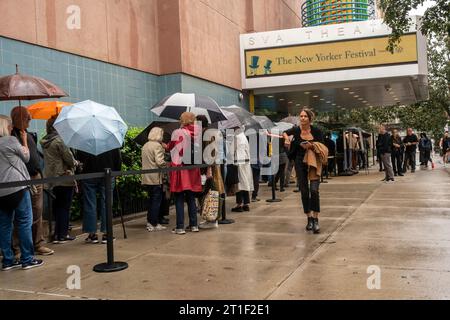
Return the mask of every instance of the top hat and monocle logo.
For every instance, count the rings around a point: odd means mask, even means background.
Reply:
[[[266,64],[264,67],[265,73],[266,75],[271,73],[272,71],[271,67],[272,63],[272,60],[268,60],[267,59]]]
[[[258,56],[252,56],[251,59],[251,64],[249,66],[251,69],[251,75],[257,75],[257,70],[259,67],[259,61],[260,57]]]
[[[258,56],[252,56],[251,59],[251,63],[249,66],[251,70],[251,76],[256,76],[258,71],[259,66],[260,67],[259,63],[260,57]],[[272,73],[272,60],[267,60],[265,65],[264,68],[264,74],[266,75]]]

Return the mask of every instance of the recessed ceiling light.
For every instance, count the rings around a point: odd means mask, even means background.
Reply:
[[[350,95],[351,93],[351,95],[355,93],[356,92],[349,92]]]
[[[346,91],[350,90],[350,88],[343,88],[344,91]]]
[[[266,97],[270,98],[274,98],[274,96],[270,95]]]
[[[364,99],[363,103],[367,103],[366,99],[365,101]]]
[[[301,106],[299,105],[301,104],[296,104],[297,107]]]
[[[309,92],[304,92],[305,95],[309,95],[311,93]]]
[[[364,99],[362,98],[358,98],[359,101],[362,101]]]
[[[359,95],[354,95],[354,98],[359,98]]]
[[[314,95],[313,98],[318,98],[319,96],[318,95]]]
[[[330,104],[332,102],[330,101],[326,101],[327,104]]]
[[[293,104],[293,101],[289,101],[288,104]]]
[[[285,101],[285,99],[281,98],[280,97],[279,101]]]
[[[320,101],[325,101],[325,99],[321,98]]]
[[[333,102],[332,106],[336,106],[335,102],[334,104]]]

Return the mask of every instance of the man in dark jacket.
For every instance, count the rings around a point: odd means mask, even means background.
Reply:
[[[392,160],[394,175],[397,176],[403,176],[403,169],[402,165],[403,163],[404,145],[402,140],[398,132],[395,128],[392,132]]]
[[[419,144],[419,140],[417,136],[413,133],[413,129],[408,127],[407,131],[407,135],[403,140],[406,149],[405,150],[404,172],[406,172],[406,168],[408,163],[410,164],[411,168],[411,172],[413,173],[415,172],[416,164],[416,155],[417,145]]]
[[[24,145],[20,134],[21,130],[25,130],[27,133],[27,141],[30,154],[30,159],[26,166],[30,176],[33,180],[42,178],[41,157],[39,154],[37,147],[37,136],[34,134],[27,131],[32,118],[26,107],[18,106],[11,110],[11,116],[13,127],[12,136],[15,136],[19,140],[20,144]],[[52,255],[54,251],[44,246],[45,241],[43,235],[43,223],[42,219],[43,207],[43,185],[36,185],[32,194],[32,201],[33,221],[32,228],[33,242],[35,249],[35,254],[40,255]],[[18,239],[15,232],[14,241],[14,248],[17,256],[19,253]]]
[[[83,208],[83,231],[90,234],[86,240],[87,243],[97,243],[99,242],[97,234],[97,193],[99,193],[100,199],[100,210],[101,225],[100,230],[103,234],[102,243],[107,244],[106,225],[105,187],[104,180],[105,179],[100,178],[96,179],[82,180]],[[76,155],[77,159],[83,164],[83,173],[103,173],[107,167],[114,171],[120,171],[122,162],[120,151],[119,149],[115,149],[96,156],[84,152],[78,151]],[[114,189],[114,181],[112,186]]]
[[[394,174],[391,161],[392,143],[392,139],[390,135],[386,130],[385,125],[380,125],[379,131],[379,135],[377,143],[377,150],[379,150],[381,156],[381,160],[383,163],[385,170],[385,179],[381,180],[387,182],[394,181]]]

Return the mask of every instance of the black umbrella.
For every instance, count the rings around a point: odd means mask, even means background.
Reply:
[[[178,120],[183,112],[193,112],[196,116],[201,115],[207,116],[209,123],[212,123],[227,120],[226,116],[223,113],[216,102],[210,97],[193,94],[175,93],[165,98],[151,108],[152,112],[159,116]]]
[[[178,122],[170,122],[154,121],[135,138],[134,141],[138,144],[142,146],[146,144],[148,141],[148,135],[153,128],[155,127],[159,127],[163,129],[164,131],[163,142],[167,143],[171,141],[171,136],[174,131],[179,128],[180,128],[180,123]]]

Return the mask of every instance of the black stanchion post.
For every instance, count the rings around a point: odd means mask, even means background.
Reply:
[[[282,201],[281,199],[277,199],[276,197],[275,186],[276,185],[275,181],[276,176],[274,174],[272,177],[272,199],[269,199],[265,201],[271,203],[277,202],[281,202]]]
[[[107,168],[109,169],[105,169],[105,192],[106,210],[107,218],[106,222],[107,226],[107,263],[102,263],[94,266],[93,271],[103,273],[115,272],[123,270],[129,267],[126,262],[114,262],[114,256],[113,233],[113,225],[112,202],[113,198],[112,189],[112,180],[111,169]]]
[[[219,196],[223,199],[222,202],[222,218],[217,222],[220,224],[231,224],[235,222],[233,219],[227,219],[226,216],[226,193]],[[222,179],[225,180],[224,169],[224,165],[221,165],[221,171]]]
[[[48,192],[47,191],[47,196],[48,214],[48,226],[49,228],[48,241],[50,244],[53,240],[53,230],[52,226],[53,220],[53,195]]]

